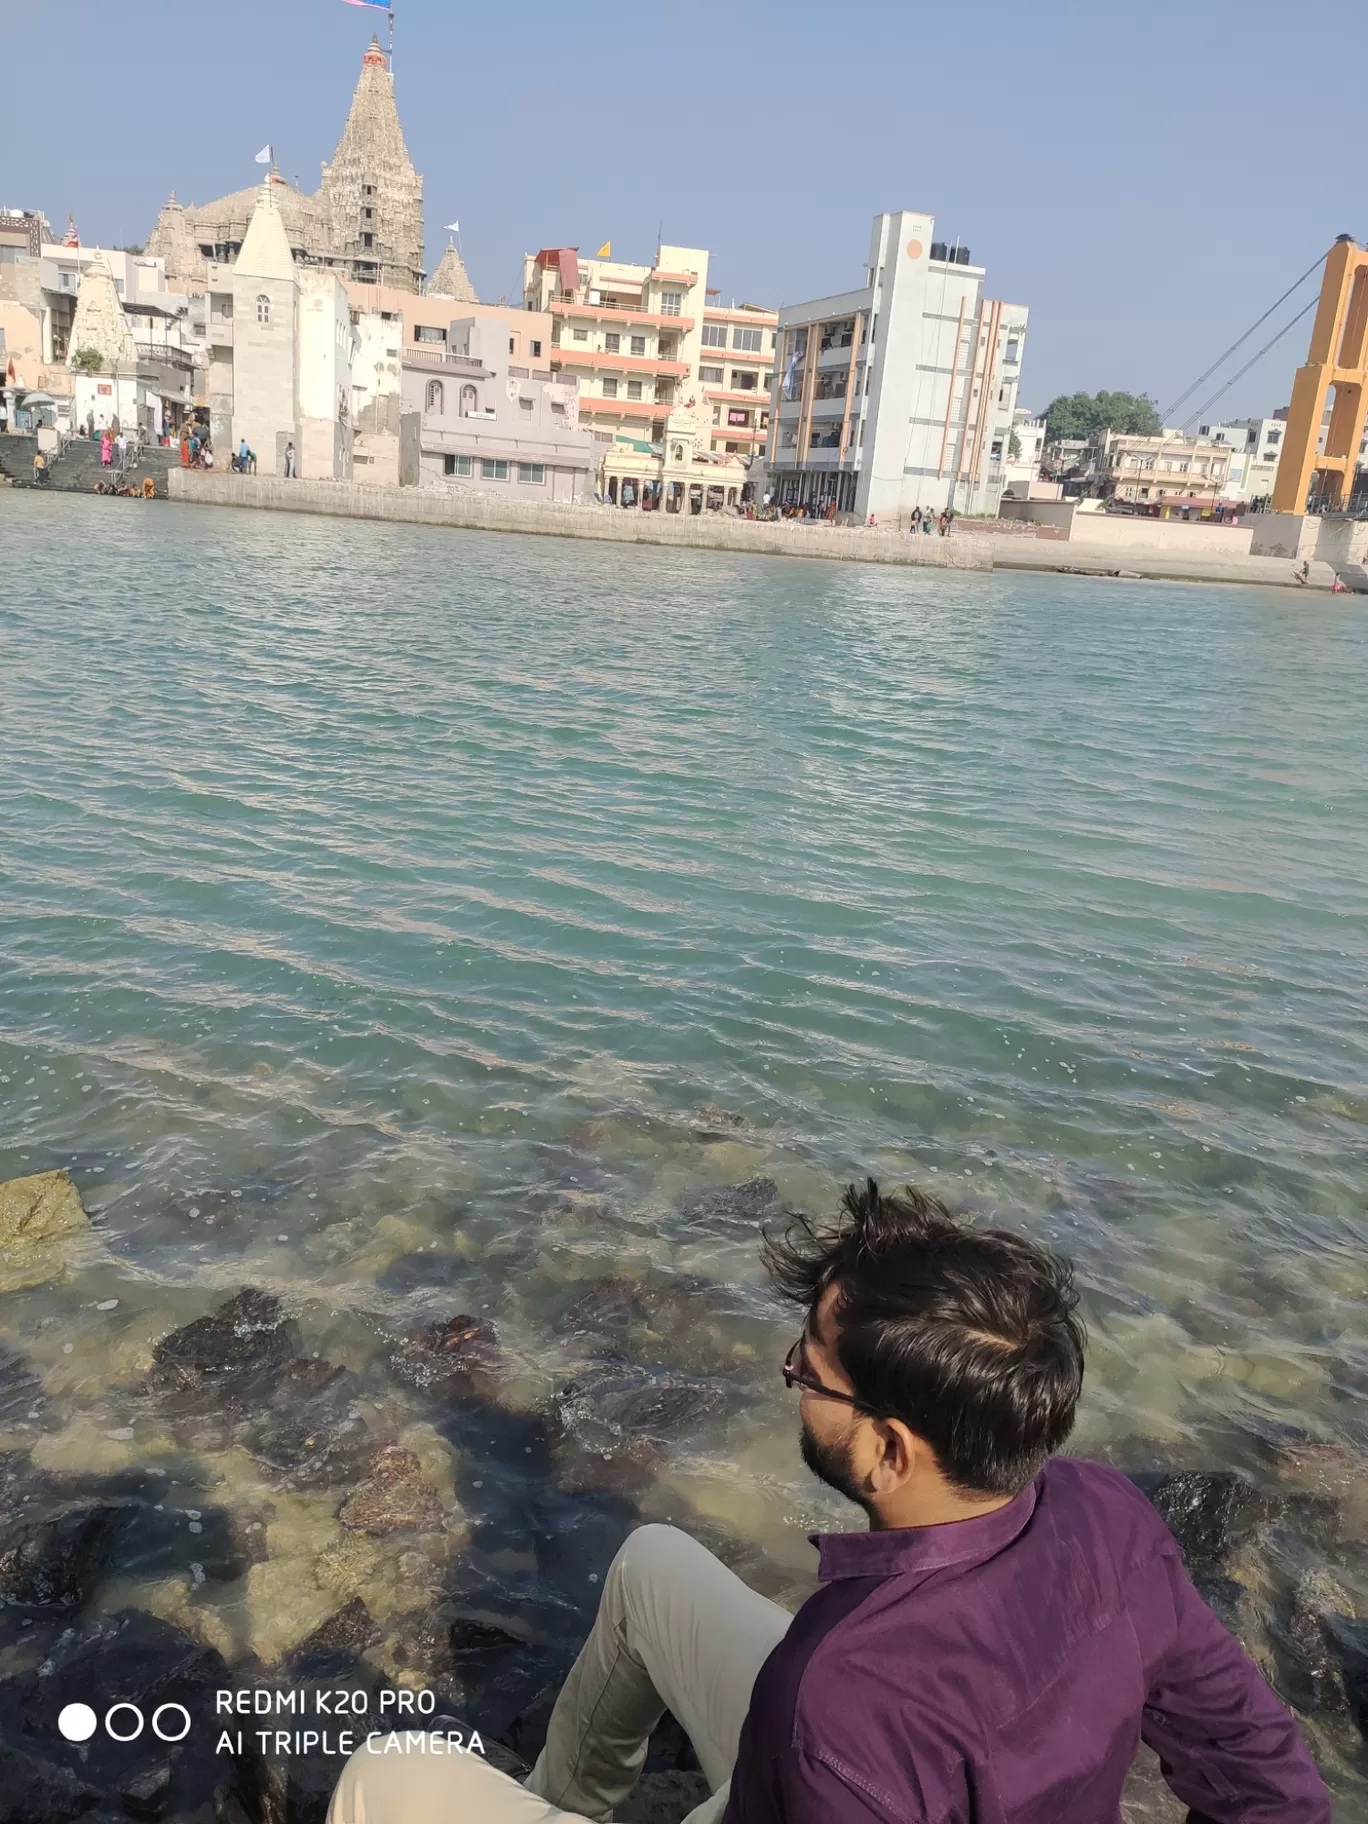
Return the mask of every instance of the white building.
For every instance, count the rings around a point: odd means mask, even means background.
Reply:
[[[917,507],[996,515],[1004,483],[1004,458],[1014,419],[1028,313],[1026,308],[990,300],[984,292],[985,270],[970,264],[968,250],[934,241],[934,219],[918,211],[875,216],[865,280],[860,288],[781,309],[768,453],[768,487],[780,504],[813,504],[864,519],[892,519]]]
[[[244,439],[257,458],[259,473],[284,475],[288,446],[294,445],[296,474],[302,478],[352,478],[352,364],[357,343],[345,288],[331,268],[296,266],[277,202],[268,179],[233,264],[211,263],[208,276],[210,364],[209,391],[211,433],[221,466]]]
[[[1024,500],[1035,498],[1057,498],[1059,491],[1057,483],[1043,481],[1042,470],[1047,432],[1046,419],[1034,417],[1028,409],[1017,407],[1002,456],[1003,497]]]
[[[1271,495],[1286,426],[1284,421],[1272,418],[1249,418],[1216,424],[1199,425],[1198,436],[1231,448],[1232,454],[1225,498],[1245,502]]]

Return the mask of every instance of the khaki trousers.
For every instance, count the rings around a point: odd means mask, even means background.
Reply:
[[[722,1817],[755,1675],[790,1625],[790,1614],[751,1590],[698,1543],[672,1526],[650,1525],[633,1532],[616,1556],[606,1579],[595,1624],[555,1703],[544,1750],[524,1786],[470,1754],[370,1754],[364,1746],[349,1759],[330,1805],[327,1824],[573,1824],[606,1820],[631,1791],[646,1757],[647,1737],[667,1708],[687,1731],[712,1793],[685,1824],[713,1824]]]

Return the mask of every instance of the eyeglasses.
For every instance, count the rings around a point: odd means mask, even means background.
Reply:
[[[871,1417],[881,1416],[874,1407],[854,1396],[827,1386],[814,1376],[798,1365],[802,1358],[806,1339],[800,1336],[790,1349],[783,1365],[782,1371],[785,1384],[790,1389],[797,1386],[820,1396],[846,1404]]]

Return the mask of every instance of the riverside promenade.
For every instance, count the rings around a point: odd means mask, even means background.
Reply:
[[[915,536],[889,528],[842,527],[816,522],[645,514],[602,506],[511,500],[492,495],[425,488],[396,488],[342,481],[310,481],[173,468],[167,478],[169,499],[185,503],[248,508],[667,547],[961,570],[1026,569],[1072,574],[1329,590],[1335,575],[1327,564],[1313,563],[1308,585],[1297,582],[1294,565],[1285,559],[1113,546],[1106,549],[1074,542],[955,530],[947,538]]]

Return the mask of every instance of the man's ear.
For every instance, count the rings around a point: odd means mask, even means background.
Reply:
[[[906,1425],[895,1419],[880,1419],[873,1423],[878,1446],[878,1454],[870,1475],[876,1492],[887,1494],[905,1485],[914,1472],[922,1446]]]

